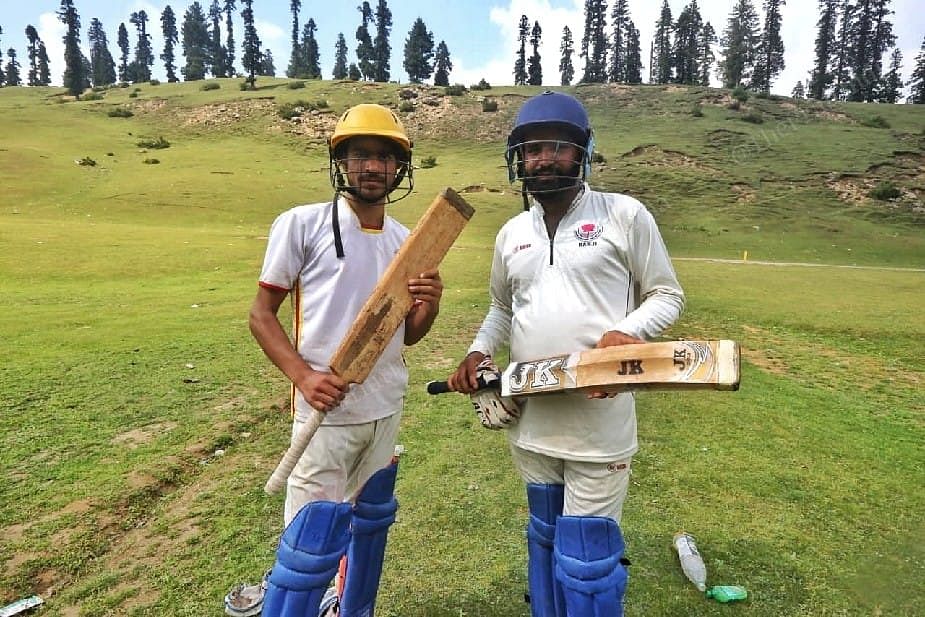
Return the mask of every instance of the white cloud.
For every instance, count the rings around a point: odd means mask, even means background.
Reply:
[[[454,82],[474,84],[483,78],[493,85],[513,85],[513,68],[519,46],[518,29],[521,16],[527,15],[532,29],[533,23],[538,20],[543,31],[539,53],[542,59],[544,84],[556,85],[560,82],[558,66],[561,55],[560,47],[563,28],[567,25],[571,31],[576,50],[572,60],[577,74],[580,70],[582,62],[577,55],[583,29],[583,0],[573,0],[571,8],[553,8],[548,0],[512,0],[507,7],[494,7],[490,10],[489,21],[499,30],[494,58],[479,66],[469,67],[454,59],[454,68],[451,78]],[[532,52],[528,41],[526,52],[528,57]]]
[[[52,84],[60,86],[63,82],[64,62],[64,49],[63,38],[66,32],[66,27],[58,18],[56,13],[43,13],[39,16],[37,32],[46,49],[49,60],[49,66]]]

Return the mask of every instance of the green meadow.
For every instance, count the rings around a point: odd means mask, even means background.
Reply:
[[[400,107],[402,85],[320,81],[295,89],[285,79],[261,79],[255,91],[240,91],[237,80],[214,80],[218,89],[202,90],[201,83],[133,85],[74,102],[59,88],[0,88],[0,606],[35,593],[46,599],[43,616],[221,616],[223,595],[237,582],[258,580],[272,564],[282,522],[282,496],[266,496],[262,486],[289,442],[288,385],[252,340],[246,322],[271,221],[291,205],[330,200],[326,136],[340,112],[360,101]],[[707,88],[593,85],[568,89],[589,106],[598,145],[592,185],[639,197],[656,216],[689,299],[685,313],[666,338],[733,338],[743,346],[742,385],[738,392],[643,393],[638,396],[639,445],[622,526],[631,563],[627,616],[780,616],[917,615],[925,598],[925,368],[925,107],[849,104],[752,97],[734,110],[729,91]],[[412,377],[399,441],[405,446],[398,481],[399,516],[391,531],[376,614],[385,617],[524,617],[526,494],[511,463],[504,434],[482,430],[464,396],[426,396],[424,383],[445,376],[458,364],[485,311],[494,233],[523,206],[507,182],[502,147],[518,105],[538,88],[500,88],[445,97],[442,88],[416,87],[412,111],[400,112],[415,145],[415,192],[389,212],[411,228],[442,187],[454,187],[477,211],[440,268],[446,287],[438,320],[428,338],[406,351]],[[682,575],[670,541],[681,528],[695,535],[708,569],[708,584],[738,584],[749,589],[748,601],[722,606],[704,598]],[[482,112],[482,96],[498,102],[497,112]],[[307,109],[293,120],[279,114],[294,107]],[[895,198],[885,201],[869,195],[892,188]]]

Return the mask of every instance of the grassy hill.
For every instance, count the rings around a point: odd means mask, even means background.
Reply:
[[[507,185],[502,146],[519,104],[539,88],[500,88],[445,97],[442,88],[321,81],[292,89],[290,80],[266,80],[244,93],[235,81],[130,86],[100,92],[97,100],[72,101],[55,88],[0,88],[0,372],[0,605],[35,592],[46,598],[48,615],[220,615],[222,595],[239,580],[255,580],[271,565],[281,523],[281,498],[264,496],[262,486],[287,443],[286,384],[251,340],[245,319],[274,215],[292,205],[330,199],[325,137],[341,111],[358,102],[379,102],[399,110],[415,145],[415,194],[390,210],[410,228],[442,186],[453,186],[477,211],[441,268],[447,288],[434,332],[407,352],[412,378],[400,439],[407,449],[399,476],[400,515],[392,530],[377,615],[527,616],[523,602],[525,499],[501,434],[480,430],[465,398],[422,395],[424,381],[444,376],[457,364],[483,315],[494,233],[522,205]],[[924,592],[923,516],[922,293],[925,281],[925,111],[922,106],[848,104],[751,97],[735,109],[730,91],[704,88],[594,85],[568,89],[590,108],[599,153],[591,184],[637,196],[655,213],[689,298],[688,309],[667,337],[732,337],[744,345],[743,385],[739,393],[649,394],[639,396],[639,452],[623,523],[632,565],[627,615],[913,615]],[[696,535],[713,584],[740,583],[750,590],[749,602],[732,607],[709,604],[684,581],[669,543],[680,527]],[[888,201],[868,196],[892,186],[900,196]],[[482,112],[482,97],[498,102],[497,112]]]

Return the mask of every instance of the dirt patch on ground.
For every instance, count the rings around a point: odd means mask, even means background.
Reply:
[[[274,112],[275,105],[272,101],[264,99],[252,99],[254,100],[235,101],[206,105],[188,110],[186,114],[181,113],[183,124],[187,126],[225,126]]]
[[[707,172],[715,173],[716,171],[682,152],[673,150],[666,150],[655,144],[645,144],[636,147],[620,156],[624,159],[641,158],[640,164],[651,166],[676,168],[681,167],[694,169]]]
[[[746,204],[754,202],[756,198],[756,192],[749,185],[742,183],[734,183],[729,186],[736,196],[737,203],[746,203]]]
[[[119,444],[132,449],[144,444],[148,443],[157,437],[170,431],[176,427],[178,423],[172,422],[164,422],[150,425],[138,428],[119,434],[112,438],[113,444]]]

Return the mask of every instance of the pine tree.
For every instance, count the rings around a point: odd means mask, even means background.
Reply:
[[[581,81],[585,83],[605,83],[608,77],[607,62],[607,54],[608,48],[606,31],[606,0],[585,0],[585,31],[582,42],[582,55],[585,59],[585,67]]]
[[[706,87],[710,86],[712,68],[715,62],[715,55],[713,51],[713,46],[717,41],[716,33],[710,22],[706,22],[701,31],[699,43],[699,59],[700,74],[697,82],[702,86]]]
[[[572,57],[574,53],[574,44],[572,34],[568,26],[564,26],[560,47],[561,56],[559,65],[560,81],[561,85],[566,86],[570,85],[574,77],[575,72],[572,61]]]
[[[673,53],[674,82],[691,85],[699,82],[701,76],[700,63],[701,41],[703,23],[696,0],[691,0],[691,3],[684,8],[679,16],[674,28],[675,39]]]
[[[626,82],[627,33],[626,32],[629,19],[627,0],[615,0],[611,15],[612,36],[611,38],[610,59],[609,80],[613,82]]]
[[[234,63],[235,59],[235,48],[233,32],[233,14],[236,9],[236,0],[225,0],[224,8],[225,10],[225,29],[226,33],[225,56],[226,65],[225,66],[225,74],[229,77],[233,77],[235,73]]]
[[[373,15],[372,10],[368,1],[364,1],[358,9],[361,13],[361,24],[358,28],[355,35],[358,42],[356,50],[356,54],[358,62],[358,67],[364,80],[372,80],[375,74],[374,55],[374,50],[372,41],[369,31],[369,24],[373,22]]]
[[[29,70],[27,80],[28,86],[36,86],[40,85],[38,82],[38,46],[41,41],[35,27],[30,24],[26,27],[25,32],[28,43],[28,47],[27,54],[29,62]]]
[[[348,70],[348,79],[352,81],[358,81],[363,77],[360,70],[356,63],[350,63]]]
[[[800,100],[805,98],[805,91],[804,86],[802,81],[798,81],[794,87],[791,94],[792,98]]]
[[[532,53],[528,61],[527,73],[528,77],[527,84],[537,86],[542,85],[542,69],[541,56],[539,51],[542,35],[542,30],[538,21],[535,21],[531,33],[530,41]]]
[[[7,86],[21,86],[20,64],[17,60],[16,50],[13,48],[9,48],[7,52],[8,60],[5,73],[5,78]]]
[[[895,43],[895,36],[892,31],[892,24],[888,19],[892,12],[889,6],[891,0],[858,0],[849,29],[848,57],[851,70],[851,78],[848,93],[848,100],[855,101],[873,102],[881,85],[882,73],[882,55]]]
[[[160,17],[163,39],[164,37],[164,48],[160,58],[164,63],[166,75],[169,83],[173,83],[179,81],[176,72],[174,48],[179,41],[176,20],[176,16],[170,5],[166,5]]]
[[[184,55],[186,59],[185,65],[180,69],[185,81],[204,80],[207,70],[209,42],[208,26],[206,16],[198,1],[194,1],[185,12],[181,30],[181,41]]]
[[[723,57],[719,64],[724,88],[734,88],[749,82],[755,65],[756,53],[759,39],[758,32],[759,19],[750,0],[737,0],[728,20],[721,41]]]
[[[884,77],[882,87],[879,98],[879,102],[888,103],[897,103],[901,95],[903,85],[902,78],[902,54],[900,48],[894,48],[891,57],[889,70]]]
[[[148,35],[146,29],[148,18],[146,11],[142,10],[137,12],[133,12],[130,17],[130,23],[136,26],[138,40],[136,45],[135,58],[132,64],[134,68],[132,80],[136,82],[148,81],[152,78],[150,68],[153,64],[153,54],[151,48],[150,35]]]
[[[3,69],[2,71],[2,66],[0,66],[0,87],[3,87],[5,83],[5,75]],[[3,29],[2,31],[2,27],[0,27],[0,35],[2,35]],[[2,60],[2,56],[0,56],[0,60]]]
[[[332,76],[336,80],[342,80],[348,77],[347,62],[347,56],[348,50],[344,34],[339,32],[335,46],[335,59]]]
[[[915,66],[910,80],[906,85],[910,88],[910,92],[906,102],[914,104],[925,104],[925,39],[923,39],[920,50],[915,59]]]
[[[242,0],[245,9],[241,12],[244,28],[244,33],[242,47],[242,63],[246,77],[246,82],[251,90],[255,88],[256,76],[260,70],[262,62],[261,43],[254,22],[254,15],[252,7],[253,0]]]
[[[72,0],[61,0],[60,8],[56,15],[65,26],[67,31],[63,37],[65,48],[64,52],[65,68],[63,79],[63,84],[70,94],[78,98],[83,91],[88,77],[83,62],[84,58],[80,50],[80,18]]]
[[[300,49],[302,53],[302,57],[299,63],[302,67],[302,73],[297,76],[312,79],[321,79],[320,58],[320,53],[319,48],[315,34],[317,30],[317,26],[312,18],[310,18],[303,28],[302,38]]]
[[[514,70],[514,85],[525,85],[527,80],[526,61],[526,42],[528,37],[529,27],[529,21],[526,15],[522,15],[518,25],[518,39],[519,45],[515,61]]]
[[[781,36],[781,16],[780,7],[785,4],[785,0],[764,0],[765,17],[764,26],[757,50],[755,68],[751,83],[753,89],[766,94],[770,92],[771,83],[785,67],[784,58],[784,46]]]
[[[449,75],[453,68],[448,47],[442,39],[437,46],[434,62],[434,86],[449,86]]]
[[[659,19],[656,24],[653,42],[653,50],[651,62],[651,74],[655,83],[669,83],[672,78],[671,38],[673,27],[671,10],[667,0],[663,0]]]
[[[210,42],[209,47],[210,69],[213,77],[226,77],[225,71],[226,65],[225,50],[221,40],[221,28],[222,8],[218,0],[213,0],[209,9],[210,31]]]
[[[261,76],[266,76],[271,77],[275,76],[275,67],[271,50],[268,48],[261,53],[260,66],[257,74]]]
[[[809,97],[818,100],[824,100],[829,87],[834,80],[834,75],[830,68],[831,58],[836,48],[836,31],[838,11],[838,0],[819,0],[820,17],[817,23],[817,33],[815,41],[815,62],[807,87]]]
[[[49,62],[46,48],[43,42],[39,42],[38,53],[38,61],[39,81],[38,85],[46,86],[50,85],[51,81]]]
[[[289,64],[286,73],[287,77],[293,78],[300,77],[303,73],[302,63],[304,56],[300,47],[300,41],[299,36],[300,32],[299,23],[299,15],[301,8],[301,0],[290,0],[290,9],[292,16],[291,43],[291,52]]]
[[[626,37],[627,44],[626,53],[626,70],[625,81],[629,84],[642,84],[642,70],[640,33],[631,19],[627,22]]]
[[[121,82],[129,82],[129,68],[128,61],[130,46],[128,32],[124,23],[120,23],[117,36],[117,44],[120,50],[120,61],[118,69],[118,77]]]
[[[105,86],[116,82],[115,62],[108,48],[108,41],[102,23],[96,18],[92,18],[88,33],[88,38],[90,45],[91,82],[93,86]]]
[[[404,51],[404,61],[403,65],[411,83],[421,84],[432,75],[433,71],[432,63],[434,52],[433,34],[429,31],[421,18],[416,18],[405,42]]]
[[[389,40],[392,24],[392,14],[385,0],[378,0],[376,12],[376,35],[373,42],[374,82],[388,82],[390,78],[390,64],[391,48]]]
[[[851,26],[855,9],[850,0],[842,0],[838,16],[839,22],[835,54],[836,58],[833,64],[833,80],[832,99],[837,100],[844,100],[850,80],[851,43]]]

